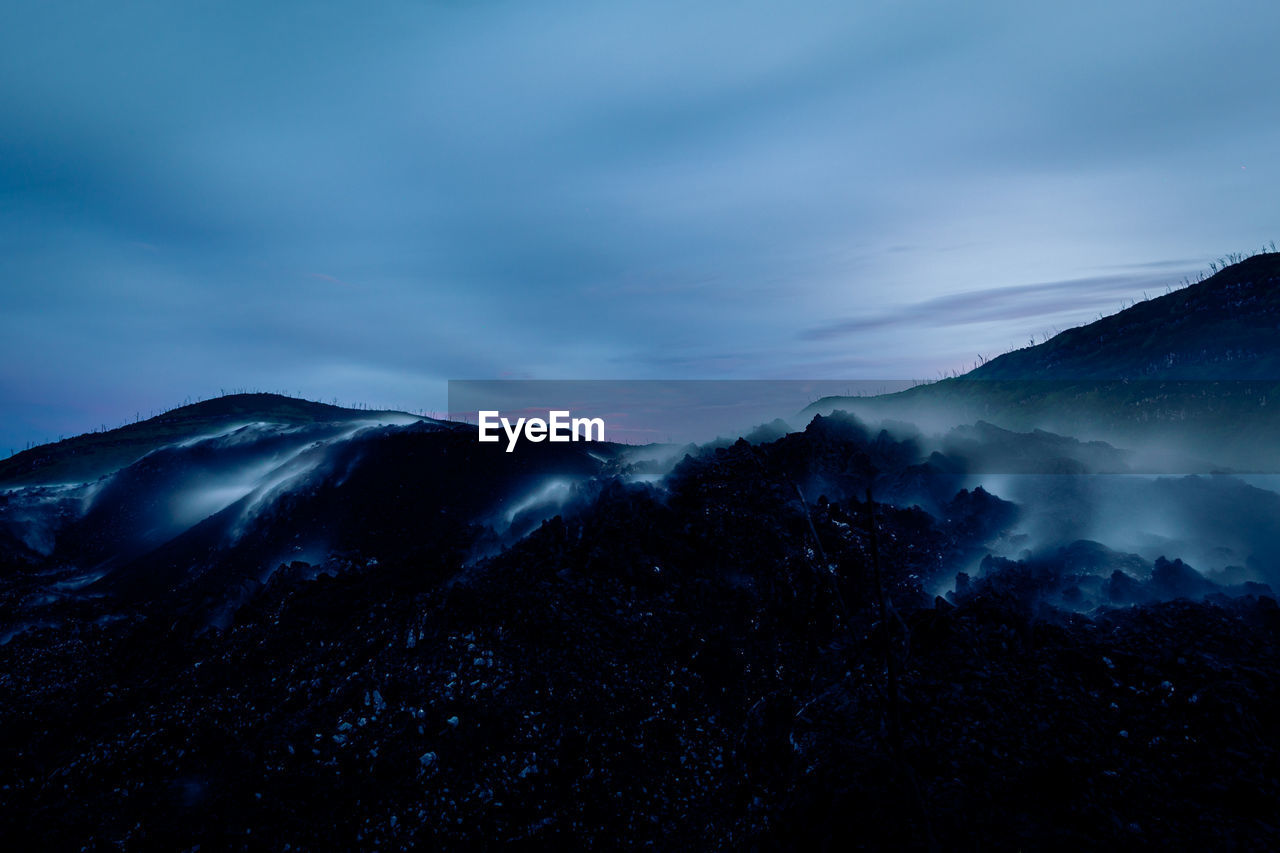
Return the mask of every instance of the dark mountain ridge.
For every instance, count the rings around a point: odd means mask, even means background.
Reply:
[[[269,393],[227,395],[179,407],[142,421],[102,432],[87,433],[25,450],[0,461],[0,487],[41,483],[46,484],[86,482],[125,467],[155,449],[203,435],[209,435],[250,423],[266,423],[284,425],[390,420],[407,422],[419,418],[403,412],[353,409]]]
[[[1208,279],[1175,292],[1142,302],[1114,315],[1062,333],[1039,345],[1007,353],[959,377],[876,397],[828,397],[807,407],[803,416],[842,409],[872,420],[888,419],[912,422],[926,429],[943,430],[980,420],[1020,432],[1038,429],[1142,451],[1141,469],[1155,473],[1208,473],[1225,470],[1262,473],[1280,473],[1280,311],[1280,253],[1264,253],[1229,266]]]
[[[1270,252],[1254,256],[1227,267],[1199,283],[1137,303],[1113,315],[1061,333],[1043,343],[1001,355],[965,374],[967,379],[1002,380],[1253,380],[1280,381],[1280,253]]]

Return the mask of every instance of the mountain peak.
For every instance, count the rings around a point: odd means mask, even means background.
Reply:
[[[318,423],[334,423],[391,418],[397,420],[417,418],[404,412],[356,409],[269,393],[245,393],[225,395],[174,408],[152,418],[110,430],[84,434],[27,450],[0,461],[0,485],[86,482],[126,466],[159,447],[244,424],[263,423],[293,426]]]
[[[364,410],[354,409],[272,393],[238,393],[216,397],[172,409],[150,420],[165,423],[186,421],[194,419],[246,418],[279,423],[300,423],[321,420],[345,420],[374,413]]]

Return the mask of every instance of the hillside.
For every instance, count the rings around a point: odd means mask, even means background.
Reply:
[[[1059,334],[1044,343],[1002,355],[971,371],[966,378],[1013,380],[1104,380],[1133,379],[1194,380],[1280,380],[1280,253],[1264,253],[1230,266],[1198,284],[1136,304],[1114,315]]]
[[[803,417],[844,409],[865,418],[909,421],[927,429],[945,429],[982,419],[1011,430],[1042,429],[1083,439],[1103,440],[1131,448],[1161,449],[1160,458],[1152,462],[1155,472],[1190,473],[1223,470],[1272,472],[1280,470],[1280,419],[1275,414],[1280,395],[1280,253],[1266,253],[1238,263],[1191,287],[1137,304],[1110,317],[1061,333],[1044,343],[1005,354],[960,377],[875,397],[827,397],[806,408]]]
[[[176,442],[225,431],[236,426],[252,423],[291,425],[361,421],[385,421],[408,422],[419,418],[401,412],[357,410],[274,394],[256,393],[228,395],[176,408],[149,419],[104,432],[89,433],[32,448],[0,461],[0,486],[86,482],[128,466],[153,450]]]
[[[950,849],[980,838],[983,849],[1031,849],[1051,837],[1088,849],[1116,849],[1141,832],[1151,846],[1221,848],[1240,838],[1272,850],[1280,734],[1267,712],[1280,700],[1279,612],[1266,581],[1272,577],[1280,495],[1219,481],[1162,484],[1124,477],[1120,494],[1065,488],[1056,474],[1038,494],[964,488],[965,473],[993,458],[1051,472],[1123,465],[1108,448],[977,425],[938,449],[872,431],[850,418],[815,418],[802,433],[683,452],[658,483],[618,445],[522,444],[511,455],[463,430],[425,423],[367,428],[246,426],[231,433],[159,450],[98,483],[71,489],[26,488],[0,495],[0,519],[34,547],[0,564],[0,789],[0,832],[24,849],[635,849]],[[1102,523],[1135,506],[1186,535],[1147,546]]]

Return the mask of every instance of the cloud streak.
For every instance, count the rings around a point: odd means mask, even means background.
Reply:
[[[1015,320],[1033,319],[1040,323],[1049,322],[1064,314],[1098,306],[1114,306],[1115,302],[1149,287],[1151,296],[1158,296],[1170,281],[1169,274],[1112,275],[971,291],[939,297],[874,315],[847,319],[819,325],[803,330],[799,336],[802,340],[824,341],[890,329],[959,326]],[[1156,267],[1167,268],[1168,262],[1157,262]]]

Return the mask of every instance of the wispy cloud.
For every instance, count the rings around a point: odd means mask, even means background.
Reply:
[[[309,278],[340,285],[349,288],[354,288],[357,286],[334,276],[321,273],[316,273],[312,272],[305,275]]]
[[[1050,322],[1060,315],[1086,308],[1104,307],[1113,310],[1121,307],[1119,300],[1132,297],[1144,288],[1151,288],[1150,296],[1159,296],[1172,279],[1166,274],[1141,274],[1137,275],[1111,275],[970,291],[935,298],[869,316],[845,319],[814,326],[802,331],[799,336],[803,340],[830,340],[873,331],[893,328],[958,326],[1035,318],[1039,322]]]

